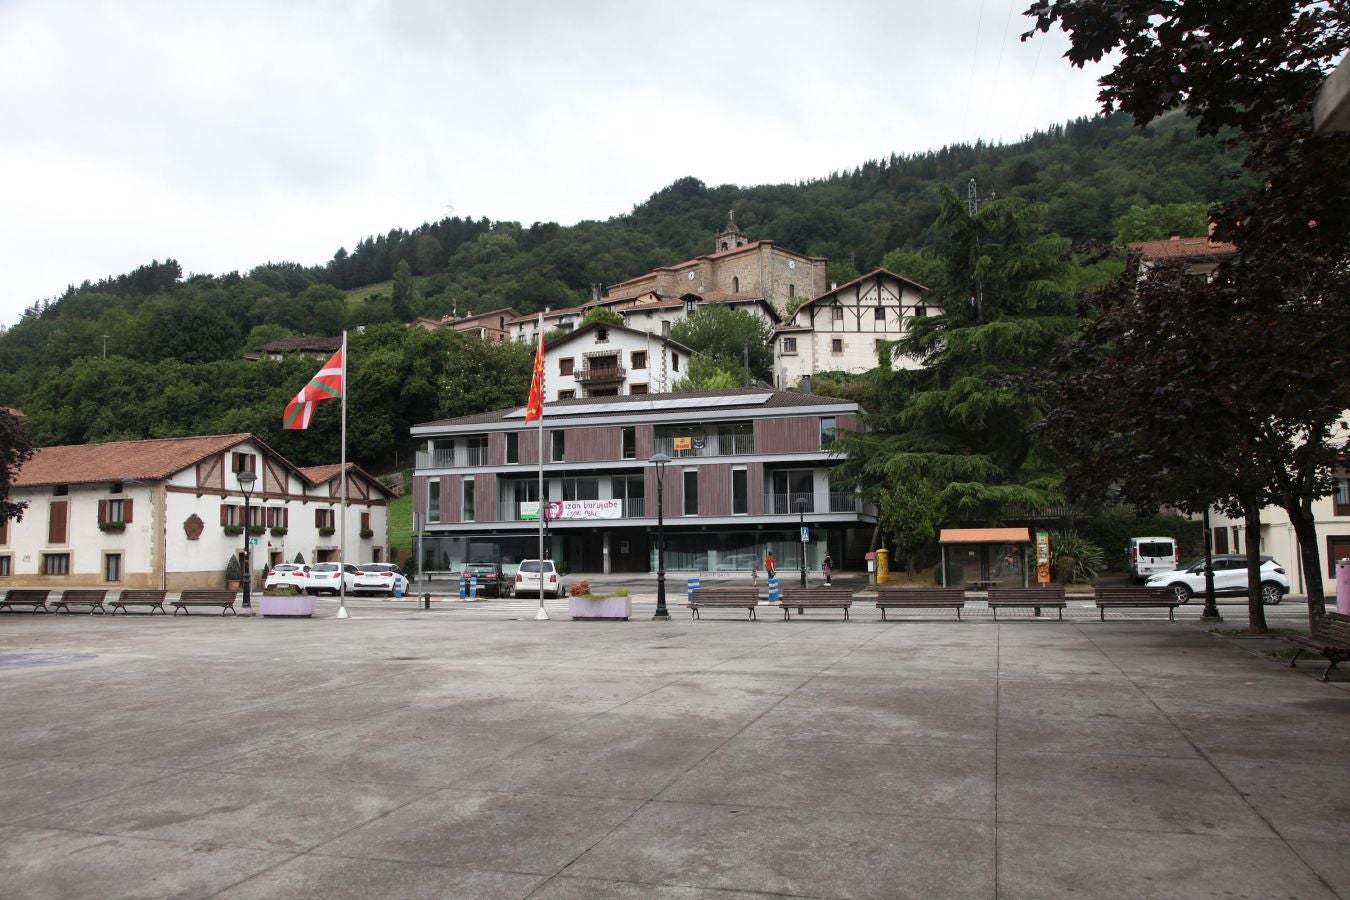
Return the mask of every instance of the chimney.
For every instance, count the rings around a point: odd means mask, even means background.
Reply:
[[[800,390],[801,393],[809,395],[812,393],[811,374],[806,374],[802,376]]]
[[[1180,241],[1181,235],[1179,231],[1174,230],[1169,233],[1169,241]]]
[[[832,292],[836,290],[837,290],[838,287],[837,282],[832,281],[830,285],[830,289]]]
[[[662,326],[662,338],[666,340],[670,339],[671,329],[671,323],[667,320],[663,320],[661,324]]]

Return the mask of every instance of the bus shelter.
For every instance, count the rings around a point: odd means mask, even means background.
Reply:
[[[987,590],[991,587],[1027,587],[1030,551],[1032,540],[1028,527],[986,528],[941,529],[940,536],[942,583],[944,587],[962,587],[968,590]]]

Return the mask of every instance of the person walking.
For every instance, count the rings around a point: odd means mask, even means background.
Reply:
[[[822,570],[825,586],[831,586],[832,560],[830,554],[826,551],[822,565]]]
[[[776,577],[776,567],[772,551],[767,551],[765,559],[765,568],[767,578],[772,578]]]

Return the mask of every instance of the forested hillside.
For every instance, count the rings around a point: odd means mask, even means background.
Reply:
[[[981,196],[1018,197],[1044,204],[1047,228],[1076,245],[1116,239],[1127,224],[1133,238],[1146,237],[1132,208],[1225,201],[1244,187],[1237,154],[1217,140],[1196,138],[1189,123],[1167,118],[1144,130],[1118,116],[1070,121],[1011,145],[963,145],[875,161],[816,180],[789,185],[710,187],[693,178],[680,179],[620,217],[568,226],[451,218],[361,239],[320,265],[268,261],[247,272],[185,275],[178,260],[154,261],[132,272],[72,287],[56,300],[37,303],[0,338],[0,403],[25,410],[34,439],[41,444],[252,430],[302,464],[332,461],[337,409],[321,409],[311,433],[285,433],[280,430],[281,407],[312,373],[315,361],[247,362],[241,354],[270,340],[296,333],[335,335],[345,328],[384,325],[352,338],[353,458],[378,471],[406,459],[407,428],[414,422],[523,402],[530,354],[521,348],[486,348],[460,336],[398,327],[416,317],[511,306],[522,312],[580,303],[592,290],[711,250],[712,236],[734,208],[736,221],[750,236],[830,259],[829,279],[841,282],[877,266],[889,252],[923,248],[939,210],[939,185],[964,195],[969,178],[977,179]]]

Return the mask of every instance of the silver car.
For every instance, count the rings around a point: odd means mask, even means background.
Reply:
[[[1151,575],[1146,582],[1147,587],[1167,587],[1174,591],[1180,603],[1187,603],[1192,596],[1205,594],[1204,562],[1203,558],[1174,571]],[[1245,555],[1223,554],[1212,556],[1215,596],[1248,596],[1247,560]],[[1260,595],[1264,605],[1277,605],[1291,588],[1284,568],[1269,556],[1261,556]]]

